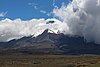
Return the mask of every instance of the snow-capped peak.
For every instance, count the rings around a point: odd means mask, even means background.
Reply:
[[[63,33],[64,30],[68,28],[64,28],[67,26],[65,26],[66,24],[56,19],[46,19],[48,20],[42,19],[38,19],[26,20],[26,21],[19,19],[11,20],[7,18],[5,19],[0,21],[0,35],[4,34],[2,35],[4,36],[0,36],[0,41],[6,41],[14,39],[18,38],[16,39],[23,37],[33,35],[33,37],[36,37],[41,34],[47,29],[49,29],[48,33],[53,33],[58,34],[58,32],[61,33]]]

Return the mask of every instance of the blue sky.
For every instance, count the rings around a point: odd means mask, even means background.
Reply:
[[[20,18],[24,20],[29,20],[35,18],[43,18],[47,19],[48,18],[52,18],[53,16],[54,15],[48,16],[47,14],[51,12],[52,12],[53,8],[54,8],[53,4],[53,0],[0,0],[0,13],[2,13],[0,17],[0,19],[4,18],[8,18],[13,19]],[[55,5],[59,7],[60,7],[63,2],[66,3],[70,2],[68,1],[70,0],[55,0]],[[2,16],[3,13],[4,16]]]

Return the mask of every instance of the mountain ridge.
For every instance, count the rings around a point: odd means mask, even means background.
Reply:
[[[22,38],[15,40],[17,39],[10,40],[12,41],[4,42],[0,42],[0,50],[6,50],[4,51],[9,50],[15,50],[15,52],[17,51],[27,53],[27,50],[30,54],[30,52],[35,53],[33,52],[37,53],[35,52],[39,53],[38,52],[42,53],[46,53],[51,54],[49,53],[56,54],[100,54],[100,45],[98,44],[96,44],[92,42],[86,42],[83,37],[75,36],[65,35],[62,33],[57,34],[48,32],[50,30],[46,29],[43,33],[36,37],[30,36],[26,37],[22,37]]]

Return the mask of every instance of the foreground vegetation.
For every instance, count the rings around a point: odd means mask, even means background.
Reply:
[[[25,55],[19,54],[15,54],[13,55],[0,55],[0,67],[100,67],[100,56],[79,56],[65,55]]]

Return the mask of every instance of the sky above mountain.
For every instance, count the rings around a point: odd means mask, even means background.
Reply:
[[[21,18],[19,19],[27,20],[35,18],[47,18],[45,19],[54,17],[52,14],[52,10],[53,10],[55,6],[60,7],[61,7],[61,6],[63,2],[67,4],[69,1],[70,0],[0,0],[0,19],[8,18],[12,19]]]

